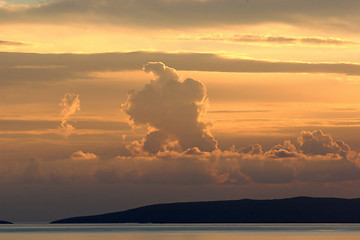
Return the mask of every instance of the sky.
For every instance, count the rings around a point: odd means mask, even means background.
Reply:
[[[0,1],[0,219],[18,222],[46,222],[68,217],[118,211],[155,203],[241,199],[273,199],[299,196],[360,198],[360,59],[360,2],[356,0],[163,0],[41,0]]]

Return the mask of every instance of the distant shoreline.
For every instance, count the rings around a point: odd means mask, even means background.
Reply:
[[[248,199],[223,201],[199,202],[187,202],[160,204],[146,206],[119,212],[110,213],[98,215],[74,217],[57,220],[50,223],[134,223],[175,224],[228,223],[226,224],[235,223],[360,223],[360,199],[322,198],[300,197],[269,200],[252,200]]]
[[[0,221],[0,224],[14,224],[12,222],[4,221]]]

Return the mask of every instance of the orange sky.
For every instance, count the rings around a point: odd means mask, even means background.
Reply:
[[[303,1],[279,0],[205,0],[168,0],[142,1],[51,0],[47,1],[0,1],[0,189],[2,196],[0,204],[6,208],[1,218],[16,221],[45,221],[80,214],[103,213],[157,202],[255,198],[278,198],[302,195],[317,196],[359,197],[360,172],[359,163],[360,109],[358,105],[360,88],[360,48],[359,19],[360,2],[353,0],[344,1],[336,0]],[[64,200],[66,195],[74,198]]]

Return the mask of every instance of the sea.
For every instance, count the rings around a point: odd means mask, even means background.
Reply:
[[[0,225],[0,239],[3,240],[102,240],[181,240],[185,239],[194,240],[360,240],[360,224],[39,224],[27,224]]]

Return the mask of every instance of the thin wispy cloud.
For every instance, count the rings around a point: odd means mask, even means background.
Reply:
[[[248,34],[244,35],[223,36],[219,34],[210,35],[200,35],[193,37],[191,36],[187,37],[181,36],[178,38],[168,38],[171,39],[189,40],[210,41],[217,41],[234,43],[249,44],[267,44],[271,45],[275,44],[290,45],[304,45],[327,46],[333,46],[354,45],[358,45],[360,42],[346,40],[337,38],[308,37],[302,37],[280,36],[253,35]]]
[[[26,43],[18,42],[14,41],[10,41],[0,40],[0,45],[4,45],[15,46],[25,46],[29,44]]]
[[[80,102],[79,95],[77,94],[70,93],[66,93],[64,97],[61,99],[60,106],[62,107],[61,116],[61,124],[60,124],[62,132],[65,136],[67,136],[73,133],[75,129],[69,122],[71,116],[75,114],[76,112],[80,110]]]
[[[72,160],[91,160],[96,159],[99,157],[93,153],[88,152],[84,152],[80,150],[78,151],[73,153],[70,157]]]

